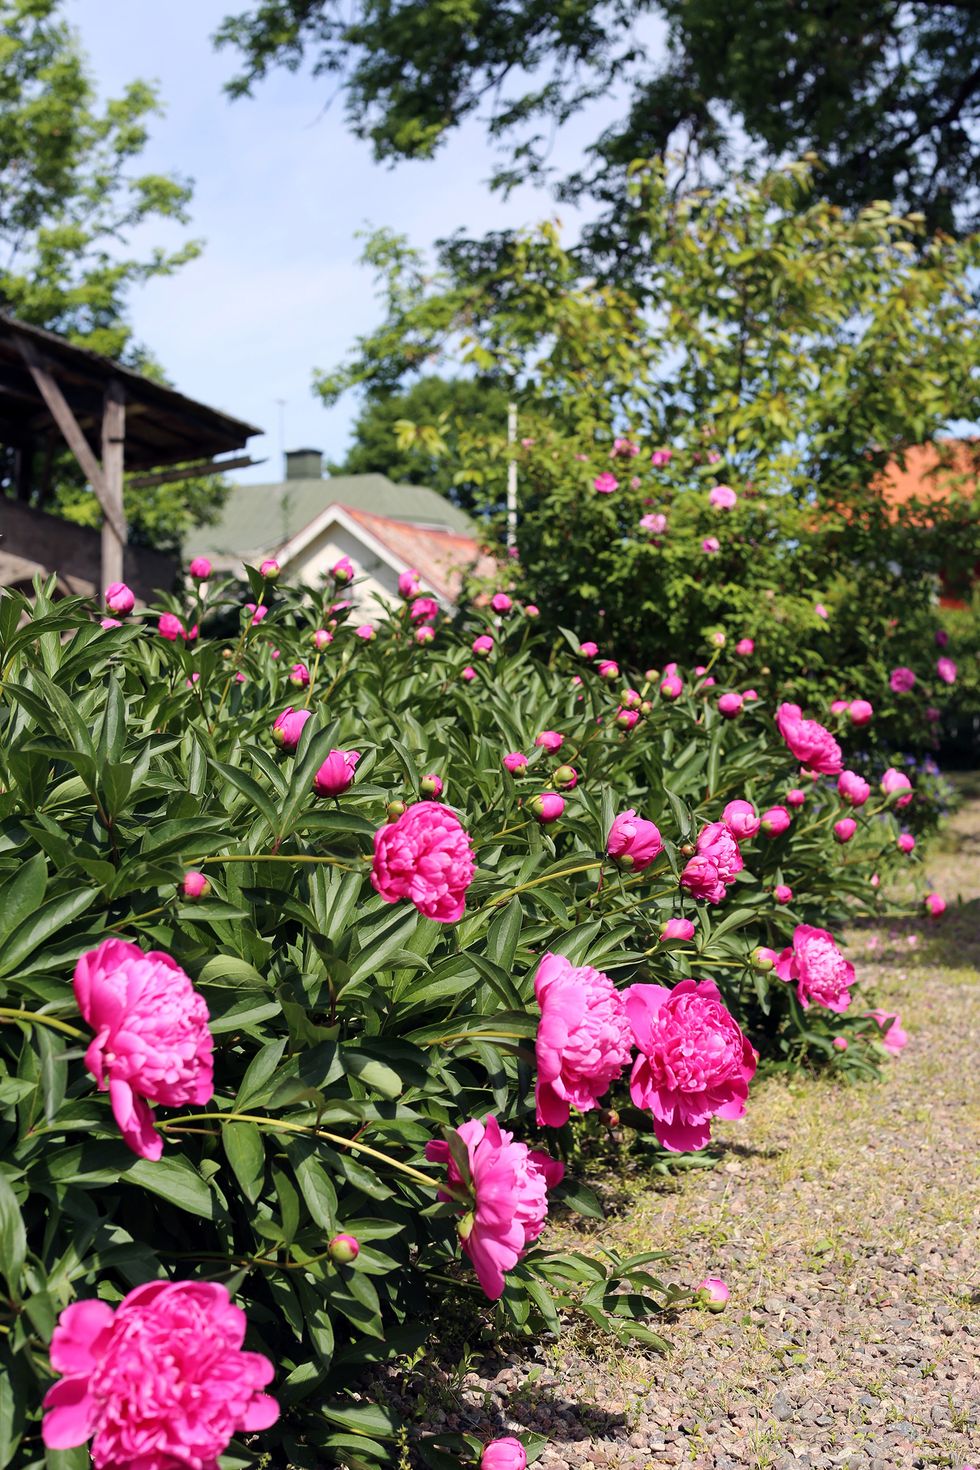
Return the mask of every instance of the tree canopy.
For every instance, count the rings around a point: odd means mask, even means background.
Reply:
[[[885,198],[925,215],[929,227],[971,229],[980,219],[980,6],[970,0],[781,0],[745,0],[736,19],[721,0],[444,0],[254,0],[246,9],[224,21],[215,39],[238,50],[242,66],[228,86],[233,95],[247,94],[273,67],[310,65],[344,92],[348,121],[357,136],[371,140],[377,159],[429,158],[462,121],[477,113],[507,151],[496,181],[504,186],[546,173],[553,132],[591,102],[615,90],[624,100],[624,117],[593,141],[584,169],[559,185],[566,197],[588,192],[608,202],[614,219],[629,163],[680,147],[689,165],[728,164],[743,135],[771,158],[814,151],[826,164],[815,185],[830,198],[850,207]],[[667,23],[666,57],[659,57],[645,38],[654,16]]]

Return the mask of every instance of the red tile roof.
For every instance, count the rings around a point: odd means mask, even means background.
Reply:
[[[425,584],[445,600],[455,602],[459,597],[464,575],[469,570],[482,576],[491,575],[495,565],[492,558],[481,553],[480,545],[476,538],[444,530],[424,527],[342,505],[345,513],[386,546],[391,553],[408,567],[416,568]]]
[[[886,466],[881,479],[881,489],[885,503],[894,509],[914,498],[926,504],[946,501],[955,495],[975,495],[980,487],[980,440],[952,440],[912,447],[905,452],[903,466],[894,460]]]

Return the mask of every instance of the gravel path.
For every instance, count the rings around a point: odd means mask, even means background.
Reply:
[[[551,1436],[539,1462],[543,1470],[649,1470],[673,1464],[708,1470],[859,1466],[863,1470],[980,1465],[980,1102],[980,799],[960,811],[928,872],[933,887],[961,903],[937,925],[913,924],[852,935],[852,958],[886,1005],[899,1007],[912,1040],[882,1085],[845,1087],[828,1082],[771,1080],[754,1091],[746,1119],[721,1126],[726,1159],[716,1170],[686,1174],[635,1196],[620,1216],[601,1225],[601,1239],[629,1252],[668,1246],[677,1280],[720,1274],[733,1294],[723,1315],[687,1312],[665,1330],[674,1345],[668,1357],[627,1352],[575,1337],[484,1374],[468,1373],[447,1393],[439,1420],[475,1432],[539,1431]]]

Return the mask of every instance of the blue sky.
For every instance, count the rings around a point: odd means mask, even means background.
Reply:
[[[555,211],[546,193],[523,188],[504,202],[485,187],[494,159],[477,121],[465,127],[434,162],[381,167],[345,129],[339,99],[327,108],[331,79],[278,72],[259,87],[254,100],[230,102],[221,89],[236,64],[233,52],[213,50],[210,37],[227,12],[245,8],[234,0],[66,0],[65,14],[78,31],[102,96],[114,94],[135,77],[158,81],[167,111],[155,124],[144,162],[147,169],[180,173],[196,181],[191,231],[156,225],[140,245],[173,244],[191,234],[206,241],[203,256],[170,279],[150,283],[133,295],[131,313],[137,335],[156,354],[178,389],[265,428],[267,435],[251,441],[251,453],[269,463],[240,477],[259,481],[279,477],[279,399],[285,399],[285,448],[313,445],[336,457],[343,453],[356,403],[349,399],[326,411],[310,393],[311,370],[333,366],[378,317],[370,275],[358,265],[357,231],[366,225],[395,227],[423,246],[461,226],[472,233],[537,220]],[[617,114],[611,98],[571,126],[556,141],[553,160],[558,169],[570,168],[601,125]],[[576,213],[563,205],[561,217],[573,231]]]

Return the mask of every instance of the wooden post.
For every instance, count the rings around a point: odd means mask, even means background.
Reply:
[[[103,403],[102,438],[102,466],[104,495],[101,551],[102,559],[101,572],[103,588],[114,582],[121,582],[124,578],[124,553],[126,542],[126,526],[123,503],[124,442],[125,436],[125,397],[122,385],[115,379],[106,385]]]

